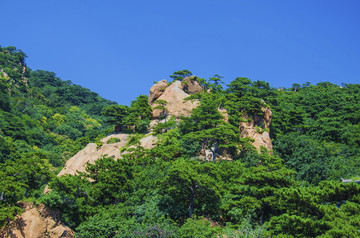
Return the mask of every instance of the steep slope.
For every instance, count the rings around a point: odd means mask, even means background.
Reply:
[[[101,113],[102,109],[115,103],[102,98],[97,94],[87,89],[56,77],[54,73],[40,70],[34,71],[27,67],[25,61],[26,55],[20,50],[13,47],[0,47],[0,174],[1,178],[0,185],[0,226],[6,225],[10,221],[22,210],[19,206],[19,201],[30,198],[37,200],[37,195],[42,189],[43,185],[48,183],[57,168],[62,167],[68,159],[88,143],[95,140],[99,135],[103,135],[109,126],[105,123],[105,118]]]

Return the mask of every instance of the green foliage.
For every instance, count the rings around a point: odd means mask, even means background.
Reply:
[[[360,169],[358,165],[359,159],[357,155],[357,150],[351,149],[353,148],[338,143],[321,141],[316,140],[312,137],[305,135],[300,135],[296,133],[290,133],[279,138],[274,144],[276,152],[280,157],[284,159],[285,163],[288,167],[297,171],[296,179],[300,180],[304,180],[314,184],[316,184],[323,180],[339,180],[340,176],[349,177],[360,174]]]
[[[240,137],[240,133],[239,129],[224,121],[224,118],[218,109],[222,103],[222,97],[215,94],[204,94],[201,98],[201,105],[193,110],[191,116],[184,118],[180,125],[180,128],[185,141],[194,140],[201,144],[201,149],[209,149],[212,153],[212,160],[215,161],[219,150],[223,149],[235,156],[242,143],[242,139]]]
[[[180,229],[179,233],[180,237],[185,237],[190,238],[194,237],[205,238],[210,237],[218,237],[218,233],[217,235],[218,230],[214,227],[212,227],[211,222],[201,217],[193,219],[190,219],[192,218],[187,219],[183,226]]]
[[[161,158],[165,160],[173,160],[181,156],[182,152],[183,152],[180,141],[180,134],[178,129],[176,128],[177,129],[172,129],[160,135],[158,135],[158,139],[159,139],[156,143],[156,147],[154,147],[151,151],[152,156],[156,158]]]
[[[120,204],[118,205],[112,206],[99,212],[77,228],[76,237],[90,238],[95,237],[177,237],[178,229],[170,220],[163,218],[156,219],[156,223],[150,220],[139,222],[139,221],[136,215],[134,217],[133,213],[136,207],[130,207]]]
[[[192,74],[192,72],[188,70],[180,70],[182,71],[177,71],[172,74],[174,75],[170,75],[170,78],[174,79],[172,80],[174,81],[178,80],[181,81],[185,78],[191,76]]]
[[[103,113],[107,118],[107,122],[113,125],[115,125],[115,132],[121,132],[123,129],[124,124],[125,120],[125,117],[128,115],[129,107],[122,105],[110,105],[110,106],[104,109]]]
[[[35,201],[40,197],[45,186],[54,176],[69,158],[101,134],[103,138],[106,127],[102,125],[104,117],[101,113],[102,109],[115,103],[104,99],[87,89],[60,79],[52,72],[42,71],[31,71],[25,64],[26,54],[14,47],[0,47],[0,174],[2,178],[0,185],[0,226],[4,225],[12,219],[22,210],[19,201],[25,199]]]
[[[131,106],[129,110],[129,114],[127,116],[124,120],[124,122],[127,126],[128,127],[127,131],[131,132],[142,133],[147,132],[150,122],[152,109],[148,103],[148,97],[145,95],[140,95],[140,96],[136,98],[137,99],[131,102]]]
[[[156,124],[156,125],[152,127],[153,132],[156,134],[161,134],[168,131],[169,130],[175,128],[177,125],[176,117],[172,116],[169,120],[162,122],[161,121]]]
[[[310,237],[323,235],[325,237],[331,236],[340,237],[358,237],[358,231],[359,221],[358,217],[359,215],[358,193],[360,186],[356,184],[344,184],[333,182],[322,181],[317,187],[290,188],[285,190],[279,190],[276,194],[278,200],[273,206],[284,212],[282,215],[271,218],[268,226],[270,229],[270,234],[286,234],[298,237]]]
[[[220,198],[217,193],[216,182],[212,177],[213,164],[207,163],[204,165],[197,161],[193,160],[186,160],[180,159],[173,162],[169,168],[165,176],[161,182],[161,193],[163,196],[162,205],[162,209],[165,209],[171,218],[176,219],[189,217],[191,218],[193,214],[206,214],[212,216],[217,216],[216,212]]]
[[[116,161],[110,157],[103,157],[103,158],[96,160],[94,164],[87,164],[86,168],[86,172],[80,174],[81,177],[92,180],[91,181],[92,190],[90,196],[94,199],[94,203],[107,204],[114,204],[122,202],[125,200],[131,190],[131,185],[128,181],[132,179],[132,170],[130,166],[131,163],[125,160],[120,160]]]
[[[5,80],[9,84],[8,89],[15,94],[24,92],[29,88],[24,78],[28,76],[29,72],[26,66],[25,62],[26,54],[19,49],[13,46],[5,47],[0,47],[0,80]]]
[[[209,89],[213,92],[221,92],[223,90],[223,86],[220,84],[224,84],[225,83],[221,80],[223,77],[216,74],[217,75],[215,75],[209,79]]]
[[[9,85],[8,86],[4,79],[0,76],[0,108],[1,110],[9,112],[10,110],[10,96],[8,91]]]
[[[118,138],[112,137],[114,138],[111,138],[105,142],[107,143],[105,144],[109,144],[118,143],[122,141]]]
[[[154,104],[158,105],[152,108],[154,109],[158,109],[162,111],[160,116],[159,119],[165,119],[166,122],[167,114],[167,110],[166,108],[167,102],[166,100],[158,99],[154,102]]]

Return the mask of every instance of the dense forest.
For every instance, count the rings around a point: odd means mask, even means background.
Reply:
[[[60,211],[62,221],[76,232],[76,237],[315,237],[360,237],[360,185],[354,182],[343,183],[341,178],[357,180],[360,173],[360,84],[336,85],[328,82],[318,83],[293,84],[291,88],[273,88],[267,82],[238,77],[225,86],[220,75],[207,79],[197,78],[204,90],[191,96],[188,100],[199,100],[199,106],[192,110],[191,116],[179,119],[166,117],[166,101],[158,100],[156,109],[162,110],[163,123],[158,123],[149,131],[152,110],[145,95],[140,95],[128,106],[116,104],[81,86],[59,79],[54,73],[41,70],[33,71],[26,66],[24,53],[14,47],[1,47],[0,52],[0,181],[0,226],[4,226],[22,212],[19,201],[26,201],[36,204],[42,203],[49,207]],[[56,176],[68,159],[91,142],[99,143],[100,139],[111,133],[128,133],[131,138],[122,159],[117,160],[106,156],[87,166],[85,171],[75,175]],[[269,131],[274,151],[258,150],[251,144],[251,138],[242,138],[240,124],[246,115],[251,118],[261,115],[264,107],[272,110],[272,123]],[[217,160],[215,152],[212,160],[206,161],[199,159],[199,152],[205,147],[217,149],[218,154],[226,154],[231,160]],[[149,132],[158,138],[155,148],[145,149],[138,141]],[[171,79],[181,81],[193,73],[183,69],[170,75]],[[228,114],[226,121],[219,109],[224,108]],[[47,183],[52,190],[46,194],[42,193]],[[259,133],[268,130],[262,125],[258,126]]]

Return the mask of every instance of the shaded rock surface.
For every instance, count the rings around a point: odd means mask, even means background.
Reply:
[[[153,85],[150,89],[148,101],[149,103],[150,104],[160,97],[168,86],[168,82],[166,80],[162,80]]]
[[[199,93],[203,91],[203,87],[196,81],[197,77],[195,76],[189,76],[191,77],[187,77],[184,79],[182,81],[183,90],[187,93],[191,95],[192,94]]]
[[[61,223],[60,218],[60,214],[58,211],[47,208],[45,205],[41,204],[39,206],[35,206],[31,204],[25,203],[23,206],[25,211],[13,221],[6,226],[0,230],[0,236],[7,238],[38,238],[43,237],[58,238],[60,237],[65,238],[69,238],[74,236],[74,232],[68,227]]]

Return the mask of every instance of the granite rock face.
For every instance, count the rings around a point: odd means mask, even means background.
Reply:
[[[65,166],[58,175],[59,176],[67,174],[74,175],[78,173],[76,171],[85,172],[85,167],[86,163],[93,163],[104,155],[107,155],[116,159],[120,158],[120,149],[125,145],[128,140],[128,134],[114,134],[109,136],[102,139],[101,141],[103,144],[99,147],[94,143],[89,143],[84,149],[80,151],[72,157],[66,162]],[[108,144],[107,145],[107,141],[112,138],[120,139],[120,142]]]
[[[121,159],[122,155],[120,149],[125,146],[129,138],[129,134],[113,134],[106,137],[101,140],[102,144],[101,146],[98,146],[94,143],[90,143],[83,149],[76,154],[67,161],[63,169],[59,172],[58,177],[66,174],[75,175],[79,172],[85,172],[85,168],[87,163],[93,163],[100,158],[106,155],[115,159]],[[154,147],[157,140],[157,138],[150,134],[140,139],[140,144],[146,149],[150,149]],[[117,142],[108,144],[107,142],[112,138],[116,138],[120,140],[120,142]],[[48,193],[50,190],[47,185],[42,193]]]
[[[149,95],[149,103],[153,108],[157,105],[155,100],[163,100],[167,102],[166,109],[166,113],[168,117],[175,116],[176,118],[180,118],[180,116],[190,116],[192,109],[196,108],[199,104],[199,100],[190,101],[192,100],[183,100],[191,95],[184,91],[184,86],[189,86],[179,81],[175,81],[170,85],[166,87],[163,91],[159,91],[159,85],[163,85],[163,80],[151,87]],[[153,109],[152,115],[153,119],[159,119],[162,113],[162,109]],[[195,88],[191,87],[191,91],[195,91]],[[155,97],[159,95],[159,97]]]

